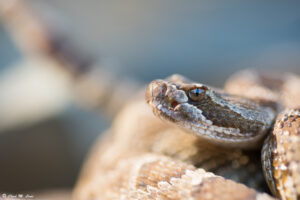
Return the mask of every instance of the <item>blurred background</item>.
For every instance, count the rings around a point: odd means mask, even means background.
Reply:
[[[228,76],[240,69],[249,68],[267,69],[280,72],[286,71],[300,73],[300,1],[272,1],[262,0],[240,1],[210,1],[206,0],[196,1],[138,1],[128,0],[124,1],[88,0],[84,1],[74,0],[26,0],[27,4],[43,14],[50,15],[63,27],[65,36],[71,41],[75,49],[91,56],[98,63],[94,68],[104,69],[110,74],[119,78],[105,80],[115,85],[111,90],[124,84],[116,82],[121,78],[131,82],[133,88],[141,88],[150,81],[157,78],[163,78],[174,73],[179,73],[198,81],[221,87]],[[70,189],[74,185],[84,158],[92,144],[101,132],[109,127],[115,113],[108,115],[101,107],[97,109],[78,103],[73,92],[77,79],[72,79],[59,70],[45,67],[45,65],[52,65],[42,59],[26,54],[14,40],[14,30],[7,29],[6,17],[2,18],[0,30],[0,192],[38,191],[63,188]],[[122,88],[119,98],[126,94],[126,88]],[[28,42],[36,38],[22,38]]]

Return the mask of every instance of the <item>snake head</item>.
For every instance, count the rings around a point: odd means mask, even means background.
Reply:
[[[199,137],[218,144],[235,147],[244,147],[246,148],[254,146],[263,138],[272,124],[276,114],[271,108],[263,106],[252,100],[241,97],[228,94],[218,89],[199,83],[194,82],[179,75],[173,75],[163,80],[160,79],[152,81],[147,87],[146,96],[146,101],[152,108],[154,114],[164,120],[172,123],[186,130],[195,134]]]
[[[185,84],[189,81],[183,77],[179,75],[174,75],[164,80],[159,79],[152,81],[149,85],[147,89],[146,96],[146,100],[148,104],[152,107],[155,114],[160,117],[165,118],[175,123],[179,123],[182,121],[186,121],[193,122],[191,121],[199,122],[199,120],[203,123],[205,122],[211,126],[211,121],[205,119],[200,110],[193,106],[189,102],[191,98],[201,98],[201,96],[205,94],[208,89],[207,87],[201,84]],[[184,86],[189,88],[189,92],[186,88],[184,90]]]

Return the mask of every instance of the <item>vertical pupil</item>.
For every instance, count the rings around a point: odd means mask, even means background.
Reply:
[[[189,97],[193,99],[194,100],[199,100],[200,97],[203,97],[204,93],[205,95],[205,90],[204,90],[201,88],[196,88],[189,91]]]
[[[195,92],[196,96],[199,96],[200,92],[199,88],[197,88]]]

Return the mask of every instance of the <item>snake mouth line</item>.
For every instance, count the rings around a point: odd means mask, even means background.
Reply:
[[[244,144],[253,143],[261,139],[264,135],[253,135],[253,133],[241,133],[239,129],[232,128],[228,128],[215,126],[209,123],[201,122],[194,122],[180,118],[181,113],[173,109],[169,109],[165,107],[161,104],[156,102],[155,107],[153,104],[153,110],[155,115],[156,115],[163,120],[167,120],[171,123],[174,123],[181,128],[201,138],[221,146],[230,147],[234,148],[244,146]],[[179,106],[183,103],[176,105]]]
[[[260,141],[263,135],[253,135],[253,133],[240,133],[239,129],[232,128],[228,128],[220,127],[209,124],[203,122],[199,123],[194,123],[190,121],[181,119],[174,117],[176,115],[176,111],[170,110],[165,107],[161,104],[156,104],[156,106],[153,106],[153,110],[156,115],[163,120],[166,120],[171,123],[174,123],[181,128],[209,142],[222,146],[229,148],[243,147],[246,143],[249,147],[246,148],[255,148],[256,141]],[[252,142],[254,145],[250,145]]]
[[[183,103],[178,103],[178,104],[174,109],[170,109],[165,107],[161,104],[157,103],[153,108],[155,114],[161,118],[169,120],[173,122],[176,122],[184,128],[192,132],[199,133],[202,135],[205,135],[219,137],[223,139],[229,137],[235,139],[240,138],[244,138],[253,136],[253,134],[251,133],[240,133],[240,130],[235,128],[229,128],[219,127],[214,125],[210,123],[206,123],[205,121],[197,122],[190,121],[182,118],[180,118],[180,111],[176,111],[176,107],[179,108]]]

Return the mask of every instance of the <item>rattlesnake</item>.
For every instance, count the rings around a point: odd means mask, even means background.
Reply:
[[[116,118],[112,128],[103,135],[95,145],[84,166],[73,195],[74,199],[274,199],[270,196],[261,192],[267,192],[264,182],[257,151],[240,150],[244,148],[259,148],[265,136],[273,126],[276,115],[283,107],[290,108],[281,112],[275,123],[274,131],[269,134],[263,149],[263,160],[266,178],[273,194],[283,199],[299,199],[300,188],[299,173],[299,110],[293,108],[300,107],[299,77],[291,74],[276,77],[261,75],[252,71],[243,71],[232,76],[225,86],[226,93],[220,90],[189,81],[179,76],[160,81],[167,85],[167,89],[156,87],[157,93],[153,92],[153,83],[148,87],[147,98],[148,103],[152,105],[154,113],[163,119],[163,121],[154,116],[144,98],[144,90],[135,96],[129,95],[133,100],[126,104]],[[65,66],[69,66],[77,78],[80,73],[82,65],[86,68],[86,62],[80,64],[74,69],[78,63],[74,62],[62,52],[60,48],[55,48],[57,43],[48,34],[34,15],[18,4],[23,4],[15,0],[17,7],[9,8],[6,16],[8,24],[12,26],[18,40],[27,51],[36,51]],[[211,99],[205,99],[206,106],[199,104],[190,104],[192,99],[202,101],[207,94]],[[243,183],[258,190],[258,192],[243,185],[223,178],[221,176]],[[200,126],[192,126],[188,122],[182,123],[186,119],[191,122],[205,122]],[[30,28],[24,28],[24,22],[33,22],[34,26]],[[127,102],[128,96],[112,95],[120,99],[124,99],[122,103]],[[32,40],[32,32],[39,36],[39,40]],[[164,102],[159,106],[153,103],[155,99]],[[181,115],[172,115],[172,109],[178,110]],[[101,87],[92,81],[91,85],[96,88]],[[103,90],[106,95],[114,90]],[[81,79],[90,80],[85,74]],[[112,102],[113,107],[117,108],[116,104]],[[216,175],[205,171],[213,171]]]
[[[264,77],[252,71],[245,71],[233,76],[225,87],[228,91],[233,83],[237,84],[243,76],[243,88],[258,87],[275,95],[257,98],[257,93],[253,96],[243,97],[228,93],[205,85],[192,82],[178,75],[172,76],[164,80],[155,80],[148,86],[146,100],[156,115],[164,120],[159,120],[154,116],[141,96],[129,104],[120,112],[108,134],[96,144],[84,168],[74,193],[75,199],[272,199],[268,195],[256,193],[252,190],[241,185],[204,171],[203,169],[244,183],[261,191],[265,191],[259,163],[259,156],[256,151],[242,150],[260,148],[263,139],[272,127],[278,111],[284,106],[289,108],[281,112],[276,121],[274,131],[269,136],[263,150],[263,160],[265,175],[272,192],[282,199],[299,199],[299,137],[300,109],[290,109],[300,105],[288,103],[278,86],[276,89],[267,84],[263,85]],[[282,78],[280,88],[285,88],[291,79],[291,75],[287,75]],[[295,83],[300,80],[298,76],[292,75]],[[261,80],[253,82],[250,78],[255,76]]]

